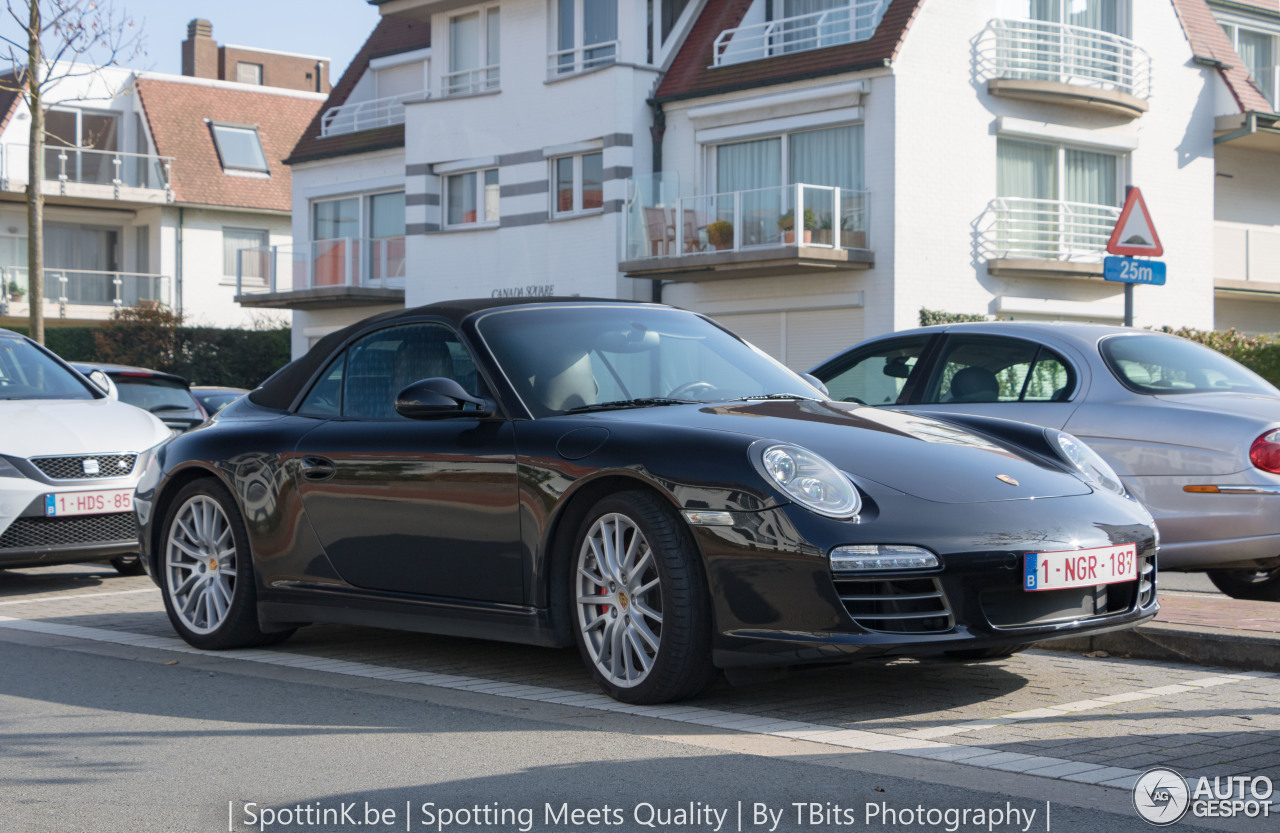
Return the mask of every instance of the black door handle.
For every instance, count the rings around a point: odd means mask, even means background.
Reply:
[[[300,462],[301,470],[304,478],[313,481],[322,481],[333,477],[336,472],[336,468],[333,462],[323,457],[312,455],[303,456]]]

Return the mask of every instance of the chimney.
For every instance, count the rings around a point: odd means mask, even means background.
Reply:
[[[182,75],[191,77],[213,79],[218,79],[218,56],[217,44],[212,38],[212,25],[210,21],[201,19],[192,19],[188,26],[188,39],[182,43]]]

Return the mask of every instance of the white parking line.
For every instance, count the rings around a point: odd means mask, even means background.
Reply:
[[[5,606],[26,604],[60,602],[78,599],[97,598],[145,593],[158,593],[159,589],[155,587],[145,588],[121,591],[115,591],[99,593],[90,593],[71,595],[61,595],[54,597],[44,597],[0,602],[0,606]]]
[[[1195,690],[1254,680],[1260,677],[1276,676],[1270,672],[1251,671],[1247,672],[1221,674],[1148,689],[1045,707],[946,726],[930,727],[899,735],[904,738],[924,740],[946,737],[989,729],[1029,720],[1049,719],[1122,703],[1167,696]]]
[[[556,703],[586,709],[629,714],[692,725],[709,726],[746,734],[803,740],[860,752],[890,753],[997,770],[1027,773],[1045,777],[1129,789],[1141,773],[1133,770],[971,746],[957,746],[911,735],[893,735],[795,721],[770,719],[683,704],[668,706],[636,706],[615,701],[603,695],[520,684],[501,685],[492,680],[387,667],[344,660],[321,660],[323,668],[316,668],[319,658],[279,651],[249,650],[217,654],[219,659],[312,670],[362,678],[485,693],[519,700]],[[0,628],[203,656],[210,655],[174,638],[0,616]],[[1205,678],[1190,684],[1201,687],[1269,675],[1254,673]],[[1102,700],[1081,701],[1096,709]],[[1000,726],[1001,719],[975,722]],[[1041,711],[1065,713],[1061,707]]]

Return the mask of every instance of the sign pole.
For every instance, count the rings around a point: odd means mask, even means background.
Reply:
[[[1161,261],[1145,259],[1162,255],[1163,247],[1154,229],[1149,212],[1138,188],[1130,185],[1126,190],[1126,199],[1106,245],[1106,251],[1110,256],[1104,258],[1103,280],[1124,283],[1124,326],[1132,328],[1134,319],[1133,284],[1165,285],[1166,265]],[[1144,260],[1135,260],[1136,255]]]

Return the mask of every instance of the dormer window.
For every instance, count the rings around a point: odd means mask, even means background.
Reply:
[[[244,126],[210,123],[210,127],[224,172],[233,173],[254,173],[269,174],[269,169],[262,147],[256,126]]]

